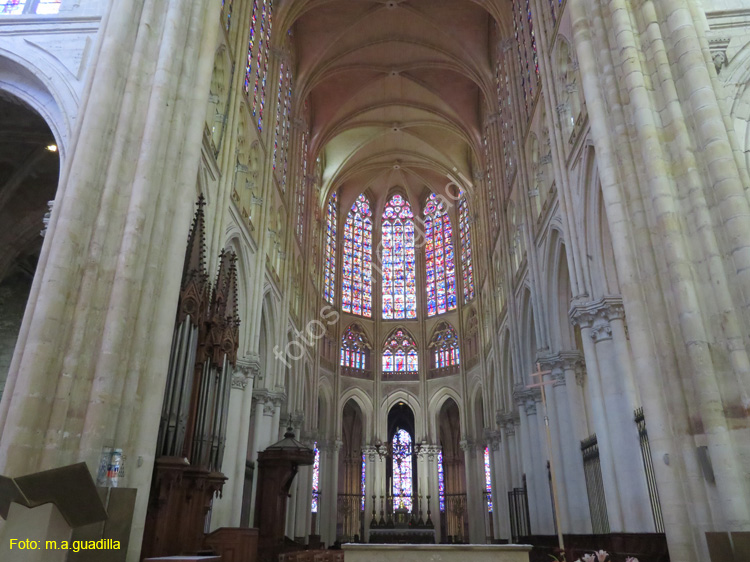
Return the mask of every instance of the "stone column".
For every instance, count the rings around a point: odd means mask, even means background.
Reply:
[[[595,340],[599,337],[600,330],[594,330],[593,326],[596,315],[595,311],[574,307],[572,314],[572,321],[580,327],[586,365],[587,377],[588,403],[591,411],[590,422],[597,437],[602,478],[606,501],[609,525],[612,532],[624,532],[624,525],[620,501],[620,494],[616,478],[614,455],[610,438],[607,420],[607,410],[604,402],[602,385]]]
[[[263,450],[272,443],[269,440],[269,427],[274,411],[273,402],[269,399],[267,390],[263,389],[253,396],[253,401],[255,406],[254,419],[254,435],[250,459],[254,463],[255,467],[252,484],[250,507],[249,527],[256,527],[255,516],[255,508],[257,491],[258,471],[257,461],[259,452]]]
[[[529,518],[532,533],[542,535],[539,510],[537,504],[537,492],[535,484],[534,465],[532,454],[533,445],[530,436],[529,419],[530,415],[527,410],[524,395],[524,390],[522,386],[514,391],[514,398],[518,404],[520,412],[519,423],[520,438],[518,444],[520,455],[521,464],[519,472],[519,488],[523,483],[523,476],[526,475],[526,487],[529,510]],[[532,400],[529,408],[535,408],[534,404]]]
[[[502,436],[502,431],[494,431],[487,434],[490,452],[493,511],[492,515],[493,521],[494,539],[510,539],[510,534],[508,497],[507,493],[508,489],[507,483],[508,481],[506,455]]]
[[[579,438],[573,424],[573,417],[581,414],[577,411],[572,411],[570,407],[570,396],[574,396],[574,402],[578,403],[580,394],[575,375],[575,369],[582,362],[582,358],[578,352],[565,352],[557,355],[552,365],[554,384],[550,389],[555,398],[557,431],[556,437],[559,441],[559,460],[557,466],[561,466],[564,477],[562,486],[558,486],[558,493],[566,496],[568,515],[568,527],[563,527],[564,532],[579,534],[591,534],[590,512],[587,497],[587,491],[580,447],[580,441],[587,436]],[[570,392],[568,386],[571,379],[575,388]]]
[[[428,504],[431,519],[435,527],[436,541],[438,544],[442,540],[440,524],[441,520],[440,503],[440,494],[438,476],[438,456],[441,449],[438,445],[431,445],[427,449],[428,485],[426,495],[430,496],[429,503],[425,500],[425,510],[424,517],[427,522],[427,518]]]
[[[322,541],[329,546],[335,542],[337,531],[338,503],[338,475],[339,453],[343,443],[339,440],[326,443],[321,447],[320,441],[318,446],[321,451],[321,494],[319,504],[320,533]]]
[[[613,462],[617,488],[619,493],[622,527],[611,531],[636,532],[654,532],[653,519],[637,429],[634,420],[634,411],[637,406],[631,366],[631,360],[623,324],[624,312],[619,298],[605,298],[598,302],[585,305],[591,325],[590,339],[594,342],[601,386],[599,400],[603,401],[605,412],[604,425]],[[613,341],[612,321],[617,321],[618,342]]]
[[[127,560],[138,560],[153,470],[155,450],[186,242],[192,216],[205,115],[218,29],[219,4],[205,0],[135,0],[109,3],[88,57],[91,62],[60,178],[59,187],[0,406],[0,474],[13,477],[84,461],[95,477],[103,446],[113,444],[133,460],[121,485],[138,489]]]
[[[242,495],[245,478],[245,471],[252,404],[252,385],[259,366],[256,361],[239,359],[233,373],[228,417],[225,453],[222,465],[222,471],[227,478],[221,497],[214,499],[211,520],[211,530],[223,527],[239,527],[242,503]]]
[[[377,494],[376,479],[376,469],[378,456],[374,447],[369,445],[362,447],[362,451],[365,456],[365,489],[364,528],[364,536],[360,538],[364,542],[369,542],[369,531],[373,507],[377,503],[373,503],[373,494]]]
[[[460,446],[464,453],[466,485],[467,501],[466,514],[469,524],[469,539],[472,544],[479,544],[485,542],[485,533],[484,498],[480,484],[483,480],[478,479],[477,446],[474,441],[466,439],[460,442]]]

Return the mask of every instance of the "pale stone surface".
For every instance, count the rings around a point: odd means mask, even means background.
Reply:
[[[419,545],[370,545],[346,544],[342,546],[345,553],[345,559],[349,562],[376,562],[380,561],[399,562],[456,562],[470,560],[474,562],[528,562],[531,547],[526,545]]]

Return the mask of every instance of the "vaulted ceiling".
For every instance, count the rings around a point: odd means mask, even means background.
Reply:
[[[479,3],[467,0],[331,0],[294,3],[280,14],[282,27],[292,27],[298,66],[297,84],[310,109],[312,151],[325,161],[323,199],[333,190],[340,190],[342,208],[347,208],[358,194],[366,190],[375,195],[384,194],[394,187],[404,188],[415,204],[428,188],[439,193],[448,182],[448,174],[460,172],[470,179],[474,163],[482,164],[482,117],[485,100],[493,100],[496,90],[491,54],[494,39],[492,15]]]

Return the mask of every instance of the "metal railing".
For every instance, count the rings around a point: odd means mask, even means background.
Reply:
[[[654,468],[644,414],[642,408],[637,408],[634,413],[634,420],[637,426],[639,435],[643,463],[647,482],[649,495],[656,533],[665,533],[664,524],[655,475]]]
[[[591,519],[592,521],[592,529],[594,534],[608,534],[610,531],[606,502],[606,498],[603,484],[599,453],[597,435],[593,434],[581,442],[581,446]]]
[[[518,543],[521,537],[531,536],[530,520],[527,491],[525,487],[523,488],[515,488],[508,492],[509,506],[509,515],[512,539],[513,543]]]

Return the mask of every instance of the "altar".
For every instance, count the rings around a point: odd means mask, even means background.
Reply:
[[[369,533],[369,544],[435,544],[435,532],[434,528],[370,528]]]
[[[437,560],[445,562],[529,562],[529,553],[532,547],[527,545],[443,545],[425,544],[421,545],[407,544],[346,544],[342,547],[345,552],[345,562],[433,562]]]

